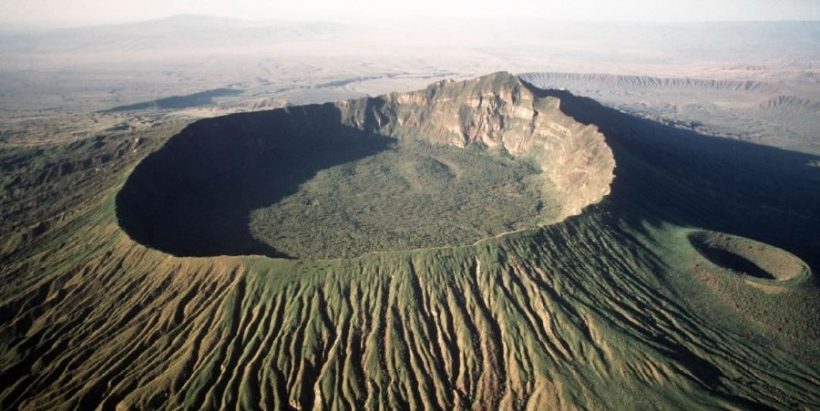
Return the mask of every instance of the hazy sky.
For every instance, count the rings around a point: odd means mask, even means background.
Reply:
[[[143,20],[179,14],[201,14],[262,20],[325,20],[344,21],[402,17],[479,18],[503,19],[516,18],[537,18],[563,20],[674,21],[753,20],[820,20],[820,0],[500,0],[287,0],[0,0],[0,20],[17,24],[40,23],[54,23],[62,25],[74,25]]]

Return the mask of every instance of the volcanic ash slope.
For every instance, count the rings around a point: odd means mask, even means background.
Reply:
[[[470,81],[438,83],[422,91],[340,103],[336,106],[343,124],[401,138],[417,137],[462,147],[475,141],[535,160],[549,179],[566,192],[565,221],[469,245],[371,254],[355,259],[289,260],[257,256],[178,257],[141,245],[119,225],[115,186],[99,206],[3,257],[0,303],[0,409],[689,409],[818,408],[820,376],[814,353],[802,354],[767,332],[765,315],[750,319],[732,308],[728,292],[701,305],[689,304],[689,296],[709,295],[709,280],[724,272],[699,256],[682,226],[700,224],[710,229],[731,227],[713,222],[720,203],[707,203],[703,180],[686,177],[692,157],[680,159],[656,146],[665,140],[620,137],[615,125],[632,126],[636,121],[566,93],[545,93],[532,89],[513,76],[501,73]],[[749,300],[786,307],[808,307],[809,314],[790,316],[798,324],[793,346],[812,347],[817,290],[807,275],[770,293],[747,287]],[[565,110],[575,107],[595,119],[598,112],[617,120],[600,129],[577,122]],[[242,146],[260,150],[242,137],[247,128],[226,132],[223,154]],[[780,226],[814,228],[810,220],[778,216]],[[307,124],[316,107],[288,108]],[[250,116],[280,116],[282,111],[211,120],[225,124]],[[691,202],[673,210],[665,204],[680,197]],[[746,286],[743,277],[732,275],[732,289]],[[189,155],[194,159],[212,155],[201,149]],[[684,268],[697,262],[698,276]],[[764,220],[745,213],[743,222]],[[709,210],[693,216],[689,210]]]

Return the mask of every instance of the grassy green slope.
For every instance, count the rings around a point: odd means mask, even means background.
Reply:
[[[403,253],[385,253],[359,259],[304,262],[249,257],[175,258],[136,245],[117,229],[109,204],[64,240],[68,245],[56,252],[49,247],[33,253],[27,261],[40,261],[37,271],[22,262],[6,269],[6,275],[27,275],[35,278],[4,304],[3,355],[3,406],[44,409],[124,405],[146,408],[177,406],[188,408],[329,407],[538,408],[548,405],[560,408],[683,408],[758,404],[776,407],[818,403],[817,370],[792,353],[712,324],[682,301],[667,275],[683,275],[660,261],[618,223],[591,213],[557,226],[466,247]]]
[[[820,205],[811,194],[811,174],[795,174],[793,180],[779,182],[790,195],[780,195],[777,186],[760,192],[755,169],[773,178],[792,175],[792,168],[777,170],[754,161],[745,176],[725,176],[707,163],[727,147],[712,150],[707,136],[684,136],[702,150],[694,168],[692,155],[671,142],[648,137],[676,132],[628,118],[565,94],[563,108],[583,121],[600,122],[618,163],[610,197],[559,224],[460,247],[377,253],[354,259],[284,260],[261,257],[180,258],[151,250],[131,240],[118,225],[115,209],[116,183],[97,186],[105,200],[56,229],[13,248],[2,256],[0,313],[0,409],[185,408],[190,409],[373,408],[585,409],[816,408],[820,403],[820,373],[816,342],[819,302],[815,276],[786,284],[771,282],[764,290],[702,258],[687,239],[691,227],[730,232],[790,250],[816,270],[813,208]],[[791,154],[751,148],[742,160],[796,160]],[[732,153],[744,152],[747,144],[731,142]],[[765,312],[749,313],[743,307],[766,307]],[[778,331],[784,316],[795,322]]]

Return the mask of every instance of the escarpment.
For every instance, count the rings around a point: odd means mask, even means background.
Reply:
[[[512,74],[501,72],[471,80],[459,82],[449,80],[436,83],[423,90],[406,93],[396,93],[374,98],[339,102],[343,122],[358,128],[377,131],[381,134],[406,138],[417,138],[460,147],[480,143],[492,149],[502,149],[514,156],[531,159],[538,164],[543,174],[554,186],[560,194],[563,205],[560,217],[576,215],[586,206],[598,202],[609,192],[615,166],[614,158],[602,135],[594,125],[582,125],[561,111],[561,101],[558,97],[536,95],[530,87]]]

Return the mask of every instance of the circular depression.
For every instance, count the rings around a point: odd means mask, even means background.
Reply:
[[[809,272],[808,266],[801,259],[786,251],[767,244],[746,238],[718,232],[708,231],[697,231],[689,234],[688,238],[693,247],[705,258],[716,265],[742,275],[764,280],[781,282],[806,277]]]
[[[354,257],[368,252],[470,244],[483,238],[552,222],[559,214],[560,200],[550,194],[550,183],[533,163],[475,145],[464,148],[432,144],[415,139],[395,139],[343,125],[337,108],[330,104],[234,115],[195,122],[138,165],[117,195],[116,208],[120,225],[136,242],[177,256],[203,256],[259,254],[275,257],[306,258]]]

